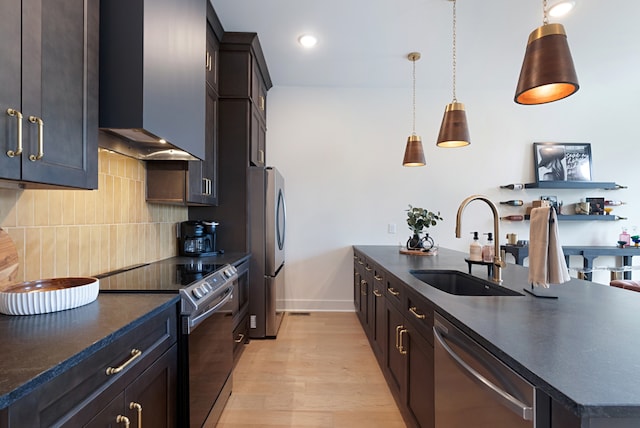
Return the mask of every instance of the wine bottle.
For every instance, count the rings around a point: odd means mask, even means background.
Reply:
[[[523,201],[521,200],[510,200],[508,201],[501,201],[500,204],[508,205],[513,206],[521,206],[523,205]]]
[[[517,221],[522,221],[524,220],[524,216],[522,215],[507,215],[509,216],[505,216],[501,217],[502,220]]]
[[[500,188],[515,190],[520,190],[524,189],[525,185],[521,183],[514,183],[516,184],[501,185]]]

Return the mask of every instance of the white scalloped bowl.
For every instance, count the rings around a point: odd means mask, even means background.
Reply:
[[[88,304],[96,300],[99,292],[99,279],[91,277],[64,277],[24,282],[12,285],[0,292],[0,313],[11,315],[33,315],[60,311],[74,308]]]

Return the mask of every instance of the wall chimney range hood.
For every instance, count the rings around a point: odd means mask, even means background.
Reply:
[[[148,133],[142,129],[104,129],[100,129],[98,142],[100,147],[115,152],[134,158],[147,161],[154,160],[175,160],[196,161],[200,159],[185,151],[159,138]]]
[[[205,112],[206,104],[204,55],[206,47],[206,3],[199,0],[108,0],[100,3],[100,83],[99,146],[141,160],[198,160],[205,158]]]

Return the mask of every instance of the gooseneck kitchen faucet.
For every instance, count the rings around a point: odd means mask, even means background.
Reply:
[[[499,236],[499,214],[496,205],[486,197],[481,195],[472,195],[463,200],[458,209],[456,219],[455,237],[460,238],[461,236],[461,221],[464,210],[469,203],[475,200],[481,200],[488,204],[491,209],[493,215],[494,235],[494,248],[493,271],[493,281],[499,284],[502,284],[502,276],[501,269],[507,266],[500,251]]]

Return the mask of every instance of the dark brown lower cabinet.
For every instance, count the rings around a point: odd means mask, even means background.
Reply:
[[[146,426],[158,428],[174,428],[177,415],[174,406],[166,403],[176,403],[176,391],[177,345],[175,345],[135,379],[108,404],[86,423],[82,421],[82,414],[77,414],[75,418],[62,426],[74,427],[83,426],[90,428],[101,428],[111,426],[126,425],[126,419],[131,423],[130,427],[141,427]],[[94,414],[90,405],[84,408],[84,414]],[[100,400],[96,399],[98,406],[105,404]]]
[[[390,388],[408,426],[424,428],[434,428],[434,383],[433,360],[433,344],[422,336],[411,324],[400,311],[391,305],[387,305],[386,311],[387,317],[387,330],[386,363],[384,369]]]
[[[0,413],[0,428],[41,427],[132,427],[172,428],[177,426],[177,372],[178,368],[177,335],[177,306],[171,306],[120,336],[115,340],[49,381],[41,385]]]
[[[379,270],[374,271],[373,282],[371,288],[371,292],[368,299],[370,338],[372,348],[380,364],[383,364],[386,345],[386,338],[387,334],[386,323],[386,311],[385,284],[384,279]]]
[[[433,309],[427,301],[412,293],[408,293],[403,284],[387,275],[383,269],[357,252],[354,256],[354,304],[360,321],[381,367],[390,389],[400,409],[406,424],[411,427],[434,428],[434,402],[433,341],[431,330],[433,323]]]
[[[357,258],[354,262],[354,304],[357,315],[365,331],[367,330],[368,308],[367,302],[368,284],[365,271],[365,260],[362,258]]]
[[[410,415],[417,421],[418,425],[423,428],[434,427],[434,366],[433,345],[424,338],[411,327],[409,326],[406,335],[407,339],[405,341],[408,348],[406,356],[407,362],[406,393],[405,404]]]

